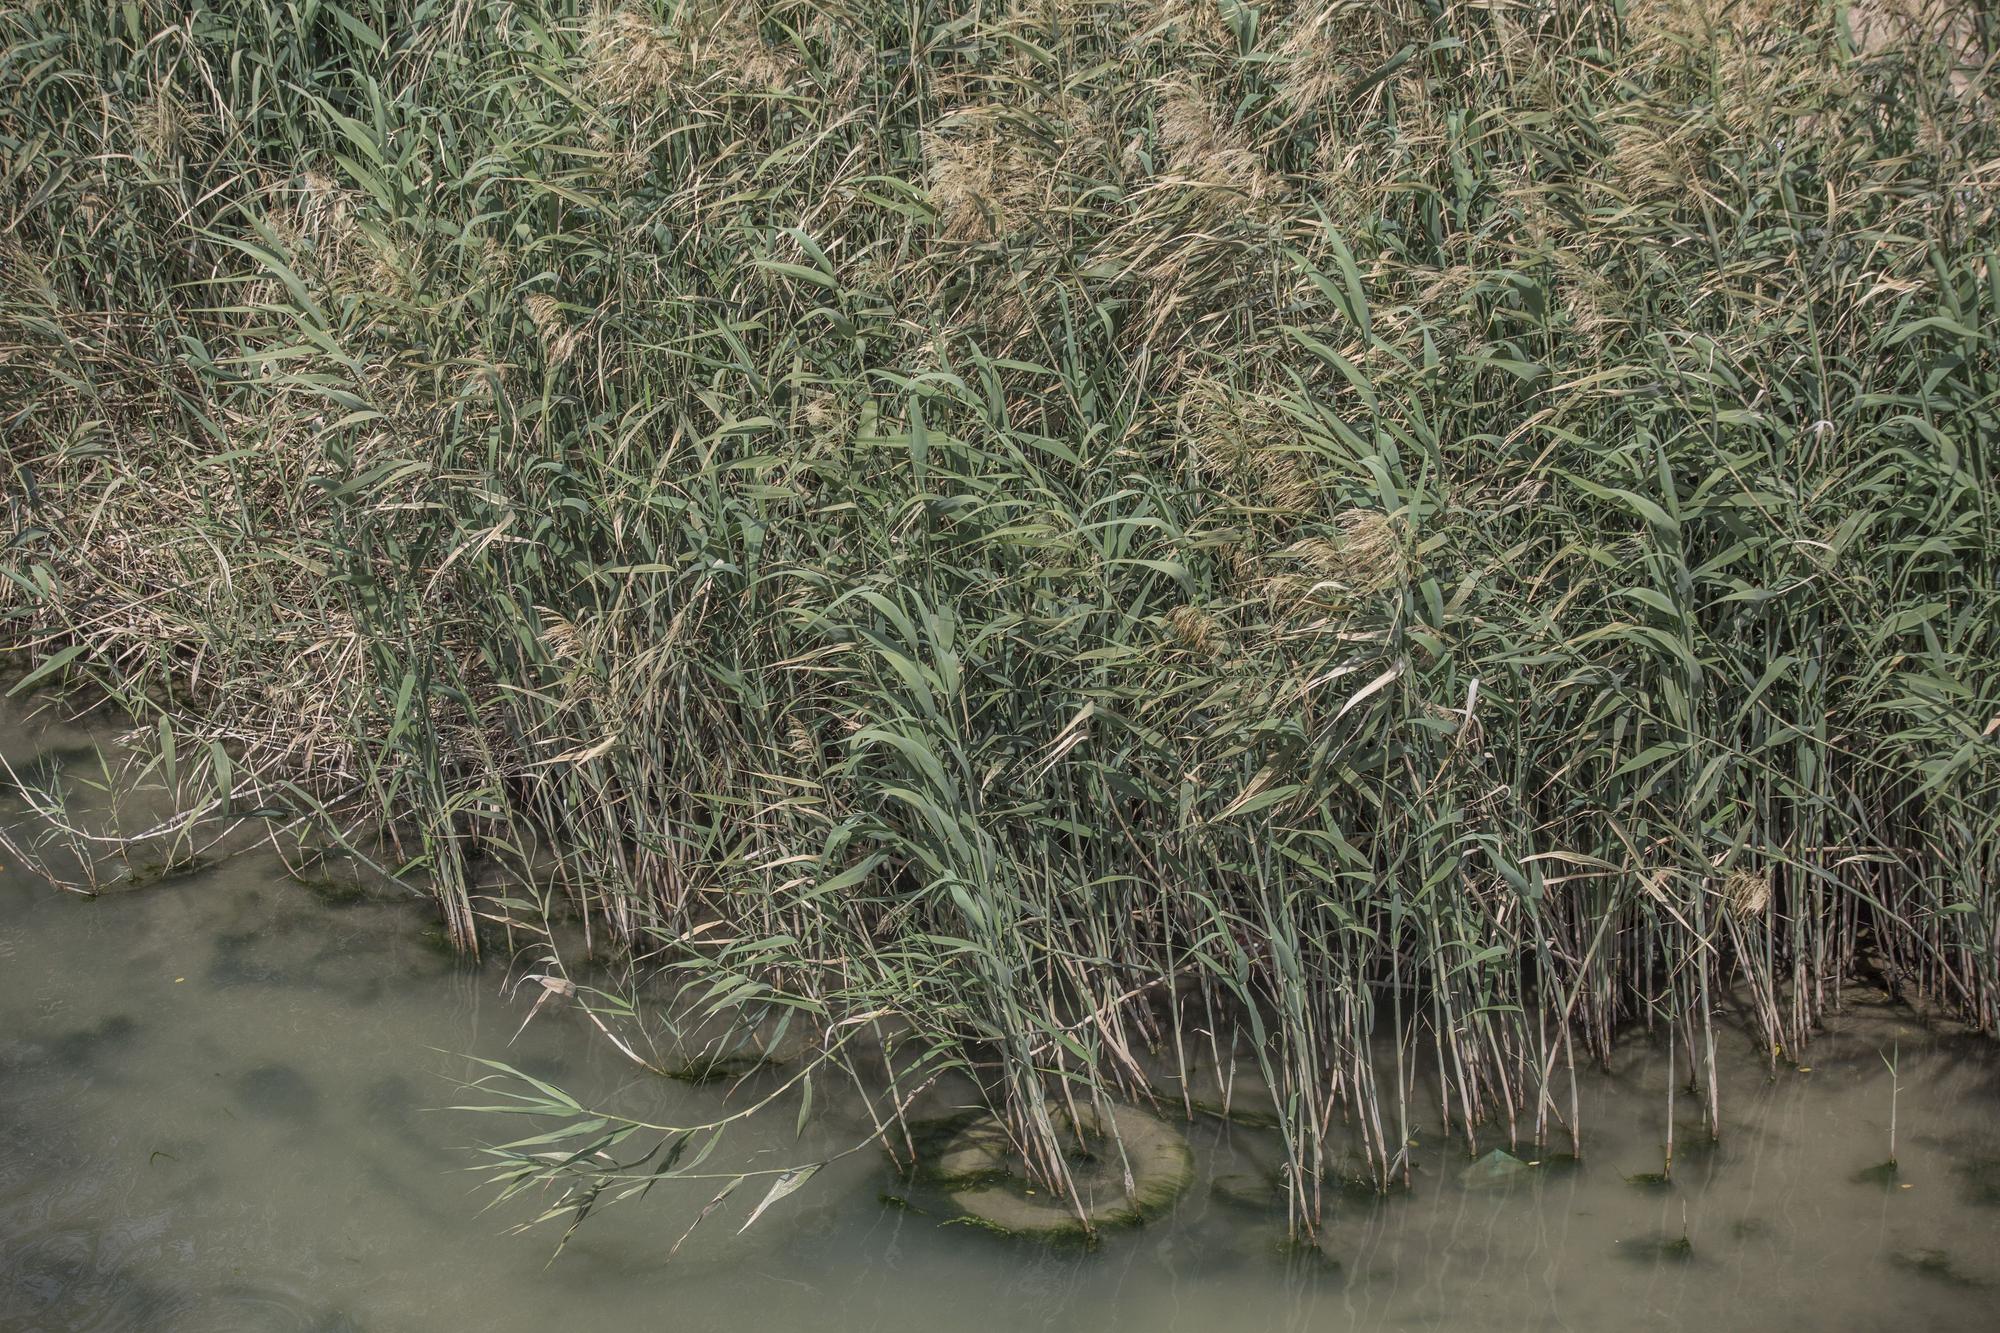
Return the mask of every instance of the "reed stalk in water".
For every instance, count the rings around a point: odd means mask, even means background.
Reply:
[[[1893,1170],[1897,1162],[1896,1134],[1897,1130],[1897,1114],[1900,1089],[1900,1082],[1897,1064],[1899,1056],[1899,1042],[1893,1046],[1891,1055],[1884,1060],[1891,1077],[1891,1106],[1888,1131],[1888,1156],[1885,1163]]]
[[[631,985],[565,992],[636,1058],[663,1068],[692,1021],[812,1039],[827,1067],[876,1091],[972,1074],[1040,1179],[1062,1188],[1065,1109],[1179,1087],[1229,1052],[1268,1089],[1301,1228],[1350,1158],[1381,1185],[1401,1173],[1415,1099],[1432,1097],[1455,1134],[1582,1140],[1574,1078],[1631,1021],[1665,1019],[1717,1131],[1716,1008],[1741,1000],[1772,1061],[1797,1052],[1863,952],[1986,1031],[2000,1021],[2000,534],[1996,534],[1995,16],[1990,4],[1840,3],[1051,0],[1037,5],[430,3],[19,5],[0,13],[0,418],[9,511],[0,629],[47,673],[112,690],[219,817],[379,823],[464,950],[532,946],[555,981],[578,952],[626,951]]]

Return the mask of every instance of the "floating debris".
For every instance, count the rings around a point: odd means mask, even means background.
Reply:
[[[1487,1189],[1508,1186],[1534,1170],[1530,1164],[1501,1149],[1494,1149],[1467,1167],[1460,1175],[1461,1182],[1469,1189]]]

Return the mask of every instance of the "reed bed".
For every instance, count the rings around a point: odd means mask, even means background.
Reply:
[[[1711,1134],[1724,1120],[1714,1049],[1735,1012],[1775,1061],[1793,1055],[1857,970],[1991,1032],[2000,1021],[2000,244],[1994,5],[1802,0],[1042,0],[568,4],[471,0],[29,4],[0,10],[0,427],[9,512],[0,637],[35,654],[39,684],[88,681],[124,702],[194,815],[384,830],[395,860],[422,873],[459,948],[532,950],[546,1001],[577,1005],[643,1064],[695,1019],[805,1042],[815,1055],[767,1100],[806,1113],[814,1079],[851,1078],[875,1098],[891,1145],[912,1092],[950,1071],[972,1075],[1037,1177],[1062,1189],[1064,1108],[1148,1098],[1234,1060],[1271,1090],[1296,1225],[1316,1228],[1353,1163],[1380,1188],[1399,1181],[1413,1118],[1582,1149],[1572,1079],[1635,1021],[1665,1030]],[[553,1212],[580,1221],[636,1126],[583,1116],[581,1131],[501,1158],[507,1180],[583,1182]],[[565,970],[581,950],[621,958],[629,988],[579,986]],[[690,1173],[682,1134],[644,1172]]]

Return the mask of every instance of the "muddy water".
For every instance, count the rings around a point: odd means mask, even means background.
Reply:
[[[1468,1181],[1465,1144],[1420,1132],[1415,1187],[1403,1197],[1339,1204],[1320,1253],[1286,1253],[1279,1217],[1231,1199],[1271,1150],[1256,1131],[1209,1121],[1191,1128],[1201,1176],[1171,1216],[1086,1253],[1028,1247],[883,1204],[895,1183],[869,1152],[842,1159],[740,1236],[755,1189],[730,1202],[668,1266],[663,1258],[700,1201],[665,1192],[594,1218],[552,1264],[553,1232],[511,1233],[524,1209],[485,1211],[467,1147],[514,1127],[449,1109],[472,1054],[502,1058],[578,1093],[681,1117],[744,1094],[638,1079],[568,1017],[540,1017],[516,1038],[527,1001],[505,996],[505,968],[468,969],[425,942],[421,905],[394,894],[331,899],[288,880],[275,860],[252,852],[198,873],[85,901],[0,869],[0,1330],[894,1329],[1254,1329],[1993,1328],[2000,1286],[2000,1066],[1986,1044],[1930,1034],[1893,1008],[1859,1002],[1805,1060],[1771,1078],[1744,1042],[1725,1090],[1729,1134],[1714,1150],[1689,1152],[1690,1120],[1670,1185],[1631,1183],[1662,1164],[1665,1058],[1642,1039],[1583,1087],[1586,1163],[1565,1173],[1538,1167],[1484,1188]],[[822,1088],[801,1143],[789,1109],[735,1142],[732,1163],[781,1165],[810,1159],[853,1138],[856,1111]],[[1887,1155],[1891,1050],[1899,1062],[1897,1173],[1869,1174]],[[0,718],[6,754],[19,759],[47,734]]]

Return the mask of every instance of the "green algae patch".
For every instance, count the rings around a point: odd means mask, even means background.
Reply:
[[[219,864],[219,859],[201,855],[150,862],[131,869],[114,887],[127,890],[152,887],[188,879]]]
[[[929,1171],[941,1183],[953,1186],[966,1186],[990,1182],[1007,1176],[1011,1142],[1005,1128],[996,1118],[980,1117],[963,1124],[940,1144]]]
[[[923,1173],[943,1188],[957,1214],[950,1223],[1049,1242],[1090,1243],[1100,1230],[1139,1224],[1170,1209],[1193,1183],[1194,1157],[1183,1135],[1169,1123],[1137,1107],[1121,1106],[1108,1110],[1082,1109],[1066,1140],[1065,1159],[1075,1196],[1066,1198],[1029,1181],[1002,1122],[987,1114],[961,1118],[936,1138],[934,1150],[922,1164]]]
[[[1688,1236],[1668,1237],[1654,1235],[1626,1238],[1616,1242],[1617,1253],[1623,1258],[1637,1262],[1657,1262],[1686,1263],[1694,1258],[1694,1248]]]
[[[1364,1168],[1344,1170],[1328,1176],[1325,1183],[1327,1192],[1358,1206],[1374,1206],[1389,1200],[1407,1198],[1411,1192],[1411,1186],[1398,1173],[1385,1180],[1379,1179]],[[1421,1170],[1421,1166],[1413,1166],[1413,1170]]]
[[[782,1062],[768,1053],[749,1046],[726,1051],[700,1052],[667,1070],[669,1076],[679,1081],[697,1085],[731,1080]]]
[[[357,906],[369,901],[372,896],[367,886],[358,880],[330,874],[321,874],[302,871],[288,871],[287,876],[325,906],[336,909]]]

